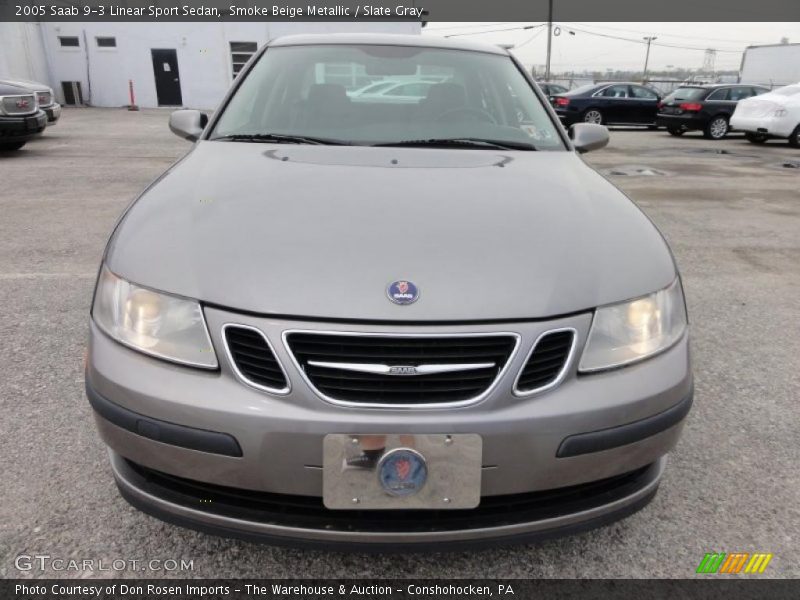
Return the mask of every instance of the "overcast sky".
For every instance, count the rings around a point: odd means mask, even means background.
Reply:
[[[800,43],[800,23],[662,23],[626,22],[592,23],[564,22],[554,24],[560,28],[560,34],[553,37],[551,70],[558,72],[566,70],[603,70],[607,69],[642,70],[647,48],[641,37],[656,35],[650,53],[649,68],[661,70],[670,67],[700,68],[703,64],[705,48],[717,49],[715,64],[717,70],[739,69],[743,49],[749,45],[780,43],[782,37],[788,37],[790,42]],[[459,34],[457,39],[468,39],[496,44],[515,44],[514,52],[526,66],[545,64],[547,32],[546,25],[526,30],[521,27],[541,25],[541,23],[446,23],[431,23],[423,29],[423,34],[441,36]]]

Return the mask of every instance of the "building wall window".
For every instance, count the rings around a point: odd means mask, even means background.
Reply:
[[[230,42],[230,47],[232,66],[232,73],[234,78],[238,75],[247,62],[257,51],[258,47],[256,42]]]
[[[79,37],[75,36],[59,36],[60,47],[80,47]]]
[[[116,43],[116,37],[101,37],[97,36],[96,39],[97,46],[101,48],[116,48],[117,44]]]

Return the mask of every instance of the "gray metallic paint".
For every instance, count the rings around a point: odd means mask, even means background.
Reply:
[[[273,145],[202,141],[129,209],[108,245],[107,264],[114,273],[136,283],[221,306],[264,314],[346,319],[440,321],[541,318],[580,311],[650,293],[671,284],[677,272],[662,236],[633,203],[570,151],[538,152]],[[385,283],[401,277],[414,280],[426,300],[401,307],[385,301]]]
[[[566,458],[555,458],[560,442],[567,436],[632,423],[677,405],[692,389],[688,333],[669,349],[634,366],[581,376],[576,367],[587,337],[594,308],[647,294],[671,284],[677,272],[661,234],[631,201],[583,162],[561,128],[565,150],[541,152],[268,145],[216,142],[203,139],[257,59],[249,63],[191,151],[148,188],[119,221],[104,256],[111,271],[138,284],[200,300],[221,368],[213,373],[150,358],[114,342],[91,323],[86,383],[119,405],[156,419],[233,434],[243,448],[239,459],[169,445],[138,436],[96,416],[99,431],[110,450],[118,485],[142,504],[171,514],[237,529],[305,539],[334,540],[325,533],[243,522],[171,505],[126,482],[120,456],[161,471],[196,480],[260,491],[318,496],[322,495],[322,443],[328,433],[477,433],[483,438],[482,496],[509,494],[562,487],[616,475],[656,462],[657,474],[647,486],[622,502],[632,504],[655,492],[668,451],[677,443],[684,422],[641,441],[608,450]],[[336,406],[322,400],[305,381],[281,339],[289,329],[404,334],[517,333],[521,344],[495,388],[477,403],[456,408],[376,408]],[[243,385],[223,349],[223,324],[239,323],[260,329],[268,339],[293,385],[284,396]],[[513,385],[536,339],[545,331],[562,328],[576,330],[575,346],[559,386],[523,398],[513,394]],[[503,54],[504,50],[471,42],[416,37],[343,35],[285,38],[269,44],[344,43],[418,44]],[[408,277],[420,287],[425,300],[406,306],[393,305],[384,295],[387,282]],[[545,523],[519,524],[515,531],[546,529],[584,521],[592,515],[573,514]],[[352,532],[347,540],[386,542],[393,536]],[[455,532],[456,539],[503,536],[507,531]],[[533,86],[552,121],[559,122],[544,96]],[[617,505],[595,509],[594,515],[615,512]],[[420,541],[438,541],[443,536],[418,534]]]

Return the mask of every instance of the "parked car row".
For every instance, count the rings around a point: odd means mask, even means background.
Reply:
[[[52,125],[56,123],[60,117],[62,107],[54,100],[53,89],[41,83],[22,80],[0,79],[0,151],[14,151],[20,149],[31,139],[42,133],[48,124]]]
[[[771,138],[785,138],[794,146],[800,146],[800,83],[773,91],[764,86],[751,84],[695,84],[683,85],[662,98],[657,90],[641,84],[630,82],[605,83],[589,84],[567,91],[554,91],[555,84],[539,83],[540,88],[549,98],[562,123],[567,127],[578,122],[608,125],[645,126],[654,129],[664,127],[671,135],[680,136],[689,131],[701,131],[707,139],[723,139],[731,130],[743,131],[750,142],[762,143]]]
[[[682,86],[668,95],[659,103],[656,124],[667,129],[671,135],[679,136],[688,131],[697,130],[702,131],[705,137],[711,139],[721,139],[726,136],[730,129],[730,121],[739,101],[769,92],[768,88],[756,85],[743,85],[717,84],[715,85],[700,85]]]

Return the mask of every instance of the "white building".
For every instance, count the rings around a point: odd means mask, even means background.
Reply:
[[[215,23],[190,22],[139,23],[105,22],[17,23],[1,22],[0,30],[0,78],[29,79],[48,83],[54,90],[58,100],[65,104],[84,104],[103,107],[121,107],[129,104],[129,81],[133,82],[136,102],[140,107],[179,106],[206,109],[215,108],[236,74],[252,54],[269,40],[283,35],[321,32],[370,32],[420,34],[420,24],[412,22],[303,22]]]

